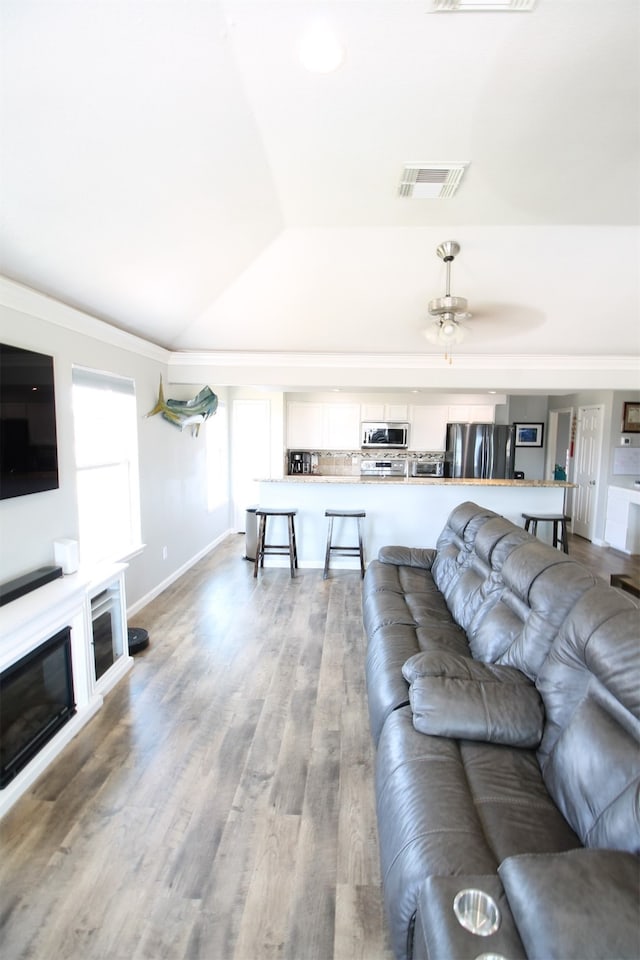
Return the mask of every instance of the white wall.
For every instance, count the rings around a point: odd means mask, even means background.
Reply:
[[[78,537],[71,397],[71,367],[75,363],[129,377],[135,381],[139,422],[138,426],[142,536],[146,549],[132,560],[126,577],[127,603],[130,608],[150,596],[229,531],[229,504],[209,513],[207,500],[205,439],[202,432],[197,439],[166,422],[162,417],[143,418],[156,402],[160,375],[164,375],[165,395],[181,399],[193,397],[194,387],[169,388],[165,351],[123,334],[85,315],[4,280],[0,285],[0,340],[54,356],[54,363],[60,485],[58,490],[0,501],[0,581],[5,581],[40,566],[53,563],[53,540]],[[224,402],[227,392],[209,384]],[[167,560],[162,559],[162,548],[167,547]]]

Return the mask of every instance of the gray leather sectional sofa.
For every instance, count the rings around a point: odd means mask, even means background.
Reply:
[[[376,794],[383,885],[392,945],[398,960],[449,960],[498,954],[508,958],[582,959],[640,958],[639,884],[640,820],[640,614],[636,600],[594,578],[586,568],[492,512],[467,501],[452,511],[434,549],[385,547],[367,569],[363,590],[364,623],[368,639],[367,678],[371,730],[377,745]],[[453,910],[454,897],[463,889],[478,889],[492,896],[501,916],[497,931],[485,937],[461,926]]]

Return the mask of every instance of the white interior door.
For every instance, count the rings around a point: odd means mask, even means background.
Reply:
[[[577,485],[574,491],[574,502],[572,532],[590,540],[593,539],[597,490],[601,457],[603,408],[599,405],[580,407],[578,411],[576,441],[575,476],[574,481]]]
[[[232,431],[231,435],[232,461],[231,478],[234,526],[237,531],[245,531],[246,511],[248,507],[257,505],[259,489],[257,479],[270,477],[271,470],[270,400],[238,399],[232,401]]]

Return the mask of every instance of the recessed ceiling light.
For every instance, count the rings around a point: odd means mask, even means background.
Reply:
[[[479,11],[490,12],[523,12],[532,10],[537,0],[433,0],[434,10],[441,12],[475,12]]]
[[[329,25],[321,21],[315,21],[308,26],[300,39],[298,46],[298,56],[301,63],[309,72],[320,73],[328,73],[337,70],[344,62],[346,51],[336,34]]]

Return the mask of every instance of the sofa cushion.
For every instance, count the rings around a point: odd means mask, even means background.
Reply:
[[[583,593],[593,587],[596,579],[586,568],[534,538],[529,538],[508,553],[501,568],[495,570],[493,576],[502,582],[502,592],[493,591],[487,601],[481,605],[467,628],[468,639],[473,656],[477,659],[515,666],[534,680],[546,657],[556,633],[574,604]]]
[[[598,586],[582,597],[558,636],[536,683],[545,703],[547,722],[538,755],[548,789],[561,810],[586,845],[640,852],[640,650],[638,642],[639,607],[632,598],[605,586]]]
[[[534,685],[517,669],[478,662],[471,659],[446,653],[420,653],[410,658],[403,667],[404,678],[411,684],[409,694],[415,728],[426,734],[500,743],[520,747],[533,747],[538,745],[542,735],[544,716],[542,701]]]
[[[552,764],[547,767],[547,779],[560,808],[578,833],[586,846],[604,846],[640,853],[640,737],[627,729],[617,720],[608,703],[601,699],[595,687],[576,710],[569,725],[556,742]]]
[[[543,957],[549,960],[601,960],[605,957],[631,960],[640,956],[640,926],[638,922],[638,904],[640,897],[638,862],[632,855],[608,850],[580,850],[547,855],[521,855],[506,859],[498,870],[507,895],[511,912],[529,957]]]
[[[460,753],[469,790],[481,821],[484,835],[498,862],[511,855],[528,852],[540,853],[566,851],[580,846],[580,840],[564,818],[548,792],[537,761],[535,751],[476,741],[464,740],[459,742]]]
[[[466,873],[496,873],[497,861],[486,842],[479,817],[468,787],[458,743],[450,739],[424,736],[413,729],[410,709],[406,706],[391,713],[385,722],[378,746],[376,765],[377,816],[383,888],[388,913],[392,947],[397,958],[406,957],[408,936],[416,909],[420,887],[427,876]]]

